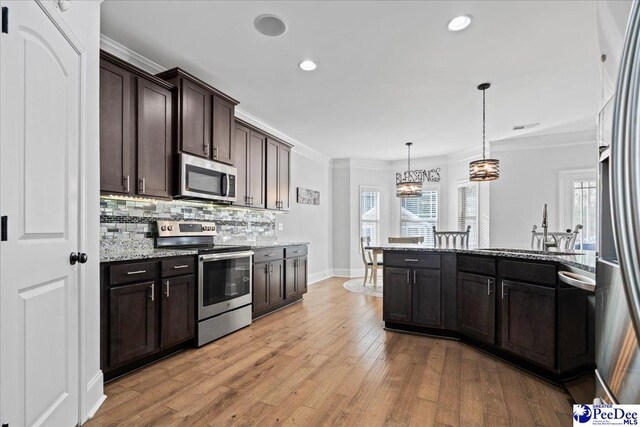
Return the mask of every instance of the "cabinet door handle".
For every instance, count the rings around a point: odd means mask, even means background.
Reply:
[[[414,282],[415,285],[417,282],[417,271],[415,270],[413,270]]]
[[[270,264],[270,273],[273,273],[273,264],[270,263],[269,266]]]
[[[407,270],[407,284],[410,284],[411,280],[410,279],[410,270]]]
[[[505,295],[505,283],[503,280],[501,283],[501,298],[504,299]]]
[[[250,206],[253,206],[254,202],[253,199],[255,198],[252,196],[250,196]]]
[[[146,182],[145,178],[141,178],[139,181],[140,187],[140,192],[141,194],[145,194],[146,192]]]
[[[218,157],[218,149],[215,145],[213,148],[213,157],[216,158]]]
[[[487,295],[490,296],[492,292],[492,287],[493,281],[492,279],[488,279],[487,282]]]
[[[166,290],[165,294],[168,299],[170,295],[170,281],[168,280],[165,282]]]
[[[154,288],[154,284],[152,284],[148,287],[150,287],[151,291],[150,297],[151,301],[154,301],[154,292],[155,294]]]
[[[125,273],[128,275],[133,275],[142,274],[148,272],[145,270],[140,270],[136,271],[132,271]]]
[[[187,268],[190,266],[188,265],[179,265],[175,266],[172,268],[177,269],[182,269]]]
[[[405,262],[419,262],[419,260],[417,259],[404,259]]]
[[[128,174],[124,179],[124,186],[127,193],[131,192],[130,191],[130,177]]]

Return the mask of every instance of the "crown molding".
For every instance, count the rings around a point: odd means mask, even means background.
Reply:
[[[555,148],[562,146],[591,145],[596,146],[596,130],[590,130],[571,132],[541,135],[513,138],[490,142],[491,151],[494,153],[508,151],[514,151],[533,150]]]
[[[328,166],[330,163],[331,158],[328,156],[302,143],[289,135],[284,133],[239,107],[236,106],[235,113],[236,117],[250,124],[263,130],[284,141],[293,145],[293,151],[309,159]]]
[[[101,33],[100,38],[100,48],[125,61],[151,74],[156,74],[166,70],[166,68],[156,63],[108,37]]]

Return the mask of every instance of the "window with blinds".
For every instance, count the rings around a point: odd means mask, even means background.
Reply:
[[[596,180],[581,179],[573,180],[572,215],[573,225],[582,224],[583,228],[578,235],[575,244],[575,249],[582,250],[595,250],[596,244],[597,194]]]
[[[430,245],[434,245],[433,226],[437,227],[438,215],[438,191],[433,190],[429,191],[423,191],[422,197],[405,198],[401,199],[401,236],[406,237],[418,237],[423,236],[425,244]]]
[[[361,237],[370,237],[371,244],[376,246],[379,242],[379,230],[380,208],[380,191],[369,189],[360,189],[360,233]]]
[[[471,226],[469,238],[469,248],[478,248],[478,232],[479,228],[478,213],[478,187],[476,183],[465,183],[465,184],[458,186],[458,226],[460,231],[466,230],[467,226]]]

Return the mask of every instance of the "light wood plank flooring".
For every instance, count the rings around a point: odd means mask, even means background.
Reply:
[[[183,352],[106,385],[107,399],[88,426],[129,425],[207,425],[214,426],[269,425],[418,426],[442,425],[455,426],[571,426],[571,399],[565,390],[558,388],[459,342],[384,331],[381,312],[382,300],[350,293],[342,288],[343,279],[330,279],[310,287],[304,301],[255,321],[251,326],[204,347]]]

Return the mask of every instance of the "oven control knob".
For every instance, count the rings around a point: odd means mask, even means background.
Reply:
[[[161,226],[161,231],[166,231],[166,226]]]
[[[203,230],[205,231],[209,231],[209,227],[207,226],[203,226]]]
[[[168,226],[167,230],[168,228],[168,231],[172,231],[173,229],[173,227],[172,226]]]

